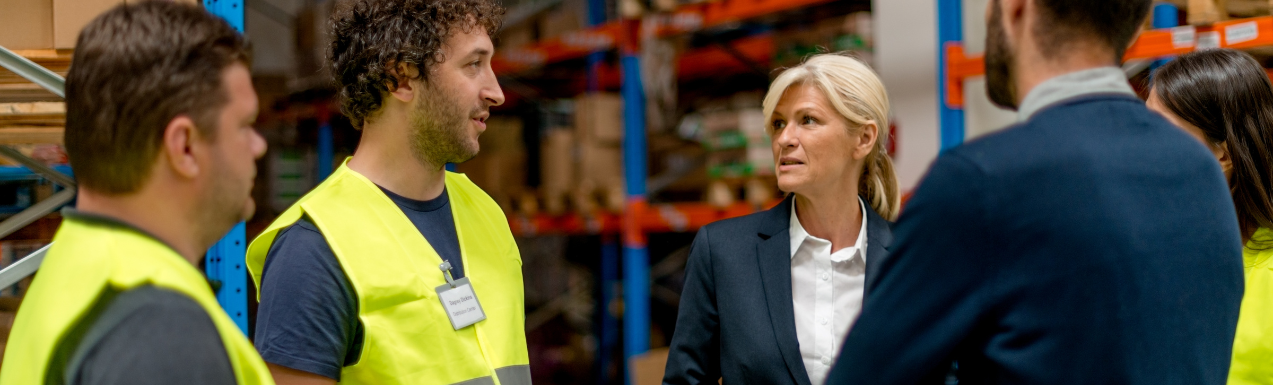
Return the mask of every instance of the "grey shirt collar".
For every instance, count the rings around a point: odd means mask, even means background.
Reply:
[[[1062,101],[1076,97],[1092,94],[1121,94],[1136,96],[1135,92],[1128,83],[1124,72],[1116,67],[1102,67],[1069,73],[1064,75],[1058,76],[1041,83],[1029,92],[1018,108],[1018,122],[1024,122],[1033,116],[1036,112]]]

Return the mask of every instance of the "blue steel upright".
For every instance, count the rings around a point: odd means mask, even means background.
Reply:
[[[624,311],[623,315],[625,366],[629,366],[624,381],[630,383],[631,357],[647,352],[649,348],[650,322],[650,268],[646,238],[640,226],[639,216],[644,212],[646,204],[646,145],[645,98],[637,53],[630,48],[624,50],[621,63],[623,78],[622,84],[624,127],[623,152],[625,181],[627,193],[627,207],[625,214],[623,237]]]
[[[614,236],[604,235],[602,239],[601,261],[600,266],[601,273],[599,279],[601,290],[601,296],[597,308],[596,337],[597,335],[596,383],[603,384],[612,382],[608,372],[613,360],[613,353],[620,344],[619,333],[619,321],[611,311],[611,304],[618,302],[619,266],[619,244]],[[599,76],[599,69],[605,57],[605,51],[595,51],[586,56],[587,74],[586,85],[588,93],[602,92]],[[587,9],[588,27],[595,27],[606,23],[606,0],[588,0]],[[619,375],[626,378],[625,370],[619,369]]]
[[[940,151],[944,152],[963,143],[965,136],[965,115],[962,108],[954,108],[946,103],[947,86],[946,82],[947,66],[946,46],[951,43],[962,43],[963,37],[962,14],[962,0],[937,0],[937,18],[938,42],[937,46],[938,90],[938,95],[940,138]]]
[[[216,295],[219,303],[229,316],[244,333],[248,335],[247,308],[247,273],[245,268],[246,238],[244,223],[239,223],[228,234],[209,249],[205,257],[205,272],[210,280],[219,283]],[[244,0],[203,0],[202,3],[208,11],[225,19],[237,30],[242,33],[244,29]]]
[[[1179,27],[1179,13],[1178,9],[1174,4],[1166,3],[1159,3],[1154,5],[1152,16],[1152,27],[1156,29]],[[1171,60],[1171,58],[1156,59],[1151,66],[1151,76],[1157,69]]]

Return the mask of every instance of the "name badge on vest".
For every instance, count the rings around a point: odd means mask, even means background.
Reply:
[[[448,283],[435,288],[440,300],[454,329],[459,330],[486,319],[484,312],[467,276],[455,281],[450,272],[452,266],[449,262],[445,261],[439,266]]]

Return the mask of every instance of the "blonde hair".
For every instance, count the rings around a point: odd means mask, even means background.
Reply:
[[[873,123],[877,129],[877,139],[874,146],[865,159],[865,165],[857,191],[879,215],[889,220],[895,220],[900,210],[900,200],[899,187],[891,158],[884,151],[889,132],[889,105],[886,90],[876,73],[867,65],[858,59],[840,54],[821,54],[810,57],[800,65],[786,70],[773,81],[763,102],[763,112],[766,122],[771,122],[776,105],[789,87],[803,84],[817,87],[826,95],[830,103],[838,113],[848,120],[851,129]]]

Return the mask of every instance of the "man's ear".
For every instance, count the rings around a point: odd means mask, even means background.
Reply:
[[[1025,35],[1031,33],[1031,26],[1026,26],[1026,20],[1030,12],[1036,12],[1038,6],[1034,0],[997,0],[1001,15],[1001,21],[1003,29],[1009,44],[1019,44],[1020,40],[1025,39]],[[1032,22],[1038,22],[1036,16]]]
[[[392,83],[387,83],[388,88],[390,88],[390,94],[395,98],[405,103],[413,100],[416,89],[412,86],[412,81],[419,78],[419,71],[417,66],[405,63],[398,63],[391,73],[397,80],[396,89]]]
[[[180,115],[173,119],[165,128],[163,133],[162,144],[160,148],[159,160],[169,165],[175,174],[188,178],[195,178],[201,170],[195,154],[195,145],[197,141],[203,140],[192,119],[184,115]]]

